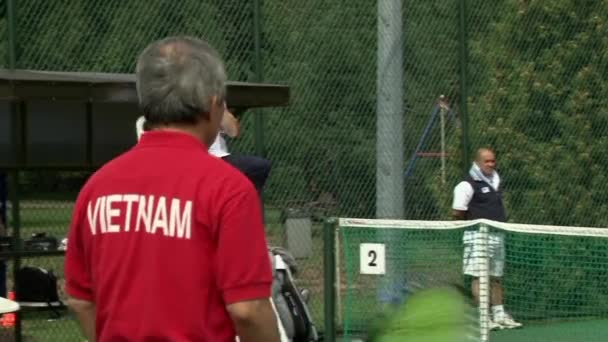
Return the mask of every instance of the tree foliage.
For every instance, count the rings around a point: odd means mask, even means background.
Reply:
[[[513,221],[581,225],[606,225],[608,206],[604,188],[608,159],[602,155],[608,142],[604,135],[608,122],[606,107],[607,47],[606,2],[563,0],[550,1],[520,0],[483,1],[469,0],[467,17],[469,25],[469,113],[471,148],[483,145],[495,145],[505,183],[509,211]],[[266,194],[269,204],[283,205],[290,201],[313,201],[323,194],[332,196],[339,205],[334,214],[373,216],[375,209],[376,160],[376,85],[377,5],[374,1],[262,0],[262,57],[264,81],[290,85],[292,93],[291,106],[254,112],[263,115],[267,155],[274,163]],[[25,0],[18,2],[18,67],[29,69],[112,72],[132,72],[138,52],[152,40],[169,35],[186,34],[204,37],[220,50],[225,59],[231,80],[250,81],[255,79],[253,3],[235,0],[213,1],[96,1],[74,0],[41,1]],[[437,97],[443,93],[451,103],[453,116],[447,123],[447,179],[443,183],[439,159],[419,156],[405,183],[406,219],[447,219],[453,187],[463,175],[458,106],[460,73],[459,8],[457,2],[437,1],[404,1],[404,134],[405,172],[435,108]],[[236,153],[254,153],[253,113],[243,117],[244,136],[230,142]],[[423,152],[440,152],[439,127],[436,123],[424,140]],[[0,49],[6,56],[6,43]]]
[[[513,221],[547,224],[576,225],[607,225],[607,204],[605,190],[608,159],[603,155],[607,144],[605,133],[608,128],[607,81],[608,28],[605,15],[608,11],[606,1],[507,1],[506,14],[493,24],[493,30],[474,44],[475,61],[483,66],[485,72],[476,78],[475,94],[471,99],[471,129],[473,141],[497,146],[501,168],[504,172],[511,216]]]

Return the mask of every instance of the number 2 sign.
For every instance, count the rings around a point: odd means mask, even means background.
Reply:
[[[376,243],[364,243],[360,245],[360,274],[371,274],[380,275],[385,274],[385,245]]]

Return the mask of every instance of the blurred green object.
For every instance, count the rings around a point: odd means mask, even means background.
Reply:
[[[471,341],[475,334],[475,320],[473,316],[473,309],[461,291],[453,287],[441,287],[417,291],[409,297],[403,305],[386,311],[372,326],[370,330],[370,341],[377,342],[460,342]]]

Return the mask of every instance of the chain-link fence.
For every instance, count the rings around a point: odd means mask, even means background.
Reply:
[[[497,147],[501,170],[504,174],[508,206],[512,221],[545,224],[607,226],[606,175],[608,159],[604,154],[608,124],[606,71],[608,46],[606,17],[608,5],[605,1],[553,1],[549,3],[538,1],[504,1],[492,6],[480,1],[472,10],[471,28],[471,70],[477,69],[472,75],[470,86],[471,140],[478,144],[491,144]]]
[[[402,1],[402,44],[393,48],[403,51],[403,106],[403,146],[397,148],[403,156],[404,219],[449,219],[452,191],[479,146],[491,145],[496,149],[511,221],[532,223],[607,226],[608,199],[605,194],[608,159],[602,153],[608,145],[607,83],[608,67],[608,4],[604,1],[471,0],[439,1]],[[152,40],[170,35],[185,34],[204,37],[223,54],[231,80],[288,84],[293,96],[289,108],[256,110],[263,118],[263,142],[253,134],[261,122],[248,113],[242,118],[243,136],[228,142],[234,153],[264,153],[274,164],[264,195],[268,235],[272,244],[287,244],[293,212],[299,213],[297,224],[306,226],[310,247],[300,258],[299,284],[312,290],[311,308],[321,326],[323,312],[320,220],[328,215],[368,217],[376,216],[377,156],[377,139],[385,133],[376,131],[378,99],[378,2],[366,0],[338,1],[305,0],[137,1],[58,0],[52,1],[6,0],[16,6],[15,39],[16,67],[22,69],[132,73],[137,53]],[[59,200],[72,200],[80,182],[75,178],[73,188],[44,194],[37,182],[59,183],[60,176],[26,176],[23,197],[35,201],[44,200],[49,211],[23,209],[24,233],[28,220],[37,221],[41,229],[57,218],[55,234],[65,235],[69,209],[61,207]],[[10,12],[4,11],[0,28],[0,58],[10,56]],[[73,335],[58,336],[58,340],[78,339]]]

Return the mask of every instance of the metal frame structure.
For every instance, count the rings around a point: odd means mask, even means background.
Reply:
[[[0,102],[9,102],[11,129],[11,140],[10,145],[15,157],[13,162],[0,162],[0,170],[9,172],[9,199],[11,203],[11,223],[13,242],[11,251],[0,251],[0,258],[13,259],[13,280],[16,280],[16,274],[21,265],[21,259],[42,256],[62,256],[64,251],[32,252],[23,250],[21,234],[20,183],[20,172],[35,170],[94,170],[104,163],[93,161],[93,105],[101,103],[137,103],[137,96],[135,86],[135,76],[131,74],[88,73],[72,72],[55,72],[0,69]],[[85,117],[86,136],[85,157],[82,162],[70,164],[61,163],[37,164],[28,160],[28,128],[33,119],[28,113],[28,101],[70,102],[81,103]],[[238,82],[230,81],[227,85],[227,105],[238,115],[242,115],[247,109],[285,106],[289,104],[290,88],[284,85]],[[21,341],[22,337],[21,320],[18,313],[16,318],[15,341]],[[18,284],[15,283],[15,289],[18,294]],[[49,134],[56,134],[50,130]]]

